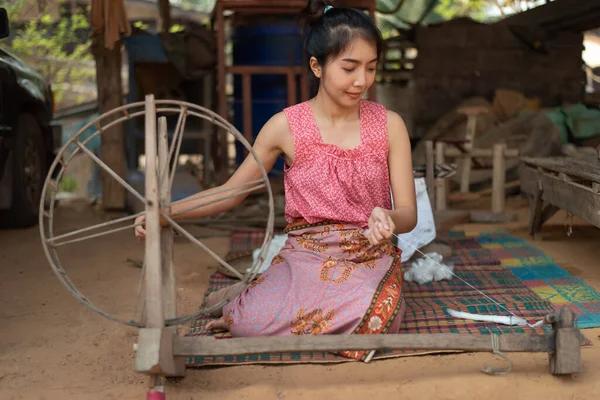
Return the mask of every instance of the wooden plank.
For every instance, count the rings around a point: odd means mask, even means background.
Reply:
[[[160,240],[161,240],[161,264],[165,315],[166,320],[177,316],[177,299],[174,266],[173,239],[173,229],[170,225],[162,229]],[[158,168],[160,180],[159,184],[160,188],[160,200],[161,208],[170,212],[171,194],[169,176],[168,141],[167,120],[164,116],[159,119],[158,132]]]
[[[163,289],[164,311],[164,318],[169,319],[177,318],[177,296],[175,274],[173,245],[174,239],[173,229],[170,225],[163,228],[161,234],[161,268]],[[158,135],[158,162],[160,197],[161,208],[170,212],[171,200],[171,191],[169,175],[168,142],[167,118],[163,116],[159,118]],[[162,359],[160,361],[166,375],[173,377],[180,377],[185,376],[186,367],[184,357],[174,357],[172,353],[172,338],[178,334],[177,326],[172,326],[165,329],[172,331],[166,342],[167,348],[160,351]]]
[[[493,150],[484,148],[472,148],[469,152],[472,158],[493,158]],[[466,153],[457,148],[453,147],[447,147],[444,152],[444,156],[452,158],[462,158]],[[519,157],[519,149],[510,149],[506,148],[503,155],[507,158],[515,158]]]
[[[156,105],[153,95],[146,95],[145,100],[145,154],[146,158],[145,181],[145,196],[147,201],[146,212],[146,236],[145,243],[146,283],[146,294],[147,328],[162,328],[164,324],[164,317],[161,264],[161,250],[160,246],[161,240],[159,189],[157,162]]]
[[[286,75],[292,73],[297,75],[301,75],[305,72],[304,67],[298,66],[263,66],[241,65],[235,65],[226,67],[226,73],[237,74],[276,75]]]
[[[370,349],[374,350],[397,349],[432,350],[461,350],[477,352],[490,352],[492,348],[491,337],[487,336],[451,334],[398,334],[364,335],[353,335],[287,336],[236,338],[224,340],[218,340],[211,337],[180,337],[174,338],[174,354],[178,356],[230,356],[254,354],[312,351],[347,351]],[[501,352],[548,352],[551,347],[552,337],[533,335],[517,335],[505,334],[498,337]]]
[[[600,183],[600,160],[596,162],[591,162],[590,160],[571,157],[551,157],[539,158],[521,157],[521,160],[527,165],[539,167],[558,173],[563,173],[573,177]]]
[[[591,189],[575,183],[563,181],[558,178],[542,172],[539,172],[530,167],[522,166],[520,175],[521,177],[521,187],[522,191],[534,196],[540,184],[542,189],[542,200],[552,205],[560,208],[580,217],[591,224],[600,227],[600,196]]]

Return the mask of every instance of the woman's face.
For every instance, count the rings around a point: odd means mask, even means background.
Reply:
[[[320,90],[324,90],[331,99],[341,106],[349,107],[356,105],[364,94],[371,86],[375,82],[377,63],[377,51],[375,46],[371,43],[362,38],[357,37],[346,49],[335,58],[328,61],[325,68],[320,68],[317,63],[313,68],[313,72],[320,78]]]

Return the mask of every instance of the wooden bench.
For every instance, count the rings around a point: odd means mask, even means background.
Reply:
[[[534,158],[522,157],[520,171],[521,191],[530,198],[530,219],[529,230],[531,235],[536,237],[544,223],[550,219],[560,208],[600,228],[600,159],[583,159],[572,157],[560,157]]]

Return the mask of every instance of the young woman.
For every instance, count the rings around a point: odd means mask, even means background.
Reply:
[[[234,337],[252,336],[326,334],[373,334],[398,332],[404,308],[399,251],[389,241],[392,235],[412,231],[417,221],[415,193],[409,138],[404,123],[398,115],[375,103],[361,99],[374,82],[377,64],[381,56],[382,40],[379,30],[365,13],[354,9],[331,7],[326,1],[309,0],[305,12],[310,28],[305,44],[316,95],[311,100],[288,108],[272,117],[258,134],[253,147],[266,170],[270,170],[280,155],[284,156],[286,164],[284,179],[286,200],[287,242],[267,270],[247,288],[223,307],[221,319],[209,324],[210,329],[228,329]],[[221,189],[260,179],[262,175],[254,158],[249,156]],[[236,197],[178,215],[177,219],[205,217],[231,209],[243,201],[246,195]],[[211,199],[182,201],[173,207],[173,213]],[[210,295],[208,303],[215,304],[226,295],[226,290]],[[342,354],[357,359],[365,358],[365,351],[351,351]],[[135,235],[143,240],[145,232],[143,226],[137,226]],[[392,211],[391,194],[395,205]]]

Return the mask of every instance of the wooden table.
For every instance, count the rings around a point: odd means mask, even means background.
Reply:
[[[530,233],[533,237],[540,232],[542,225],[560,209],[564,210],[583,219],[596,227],[600,227],[600,159],[586,159],[571,157],[558,157],[534,158],[522,157],[520,171],[521,191],[530,197]]]

